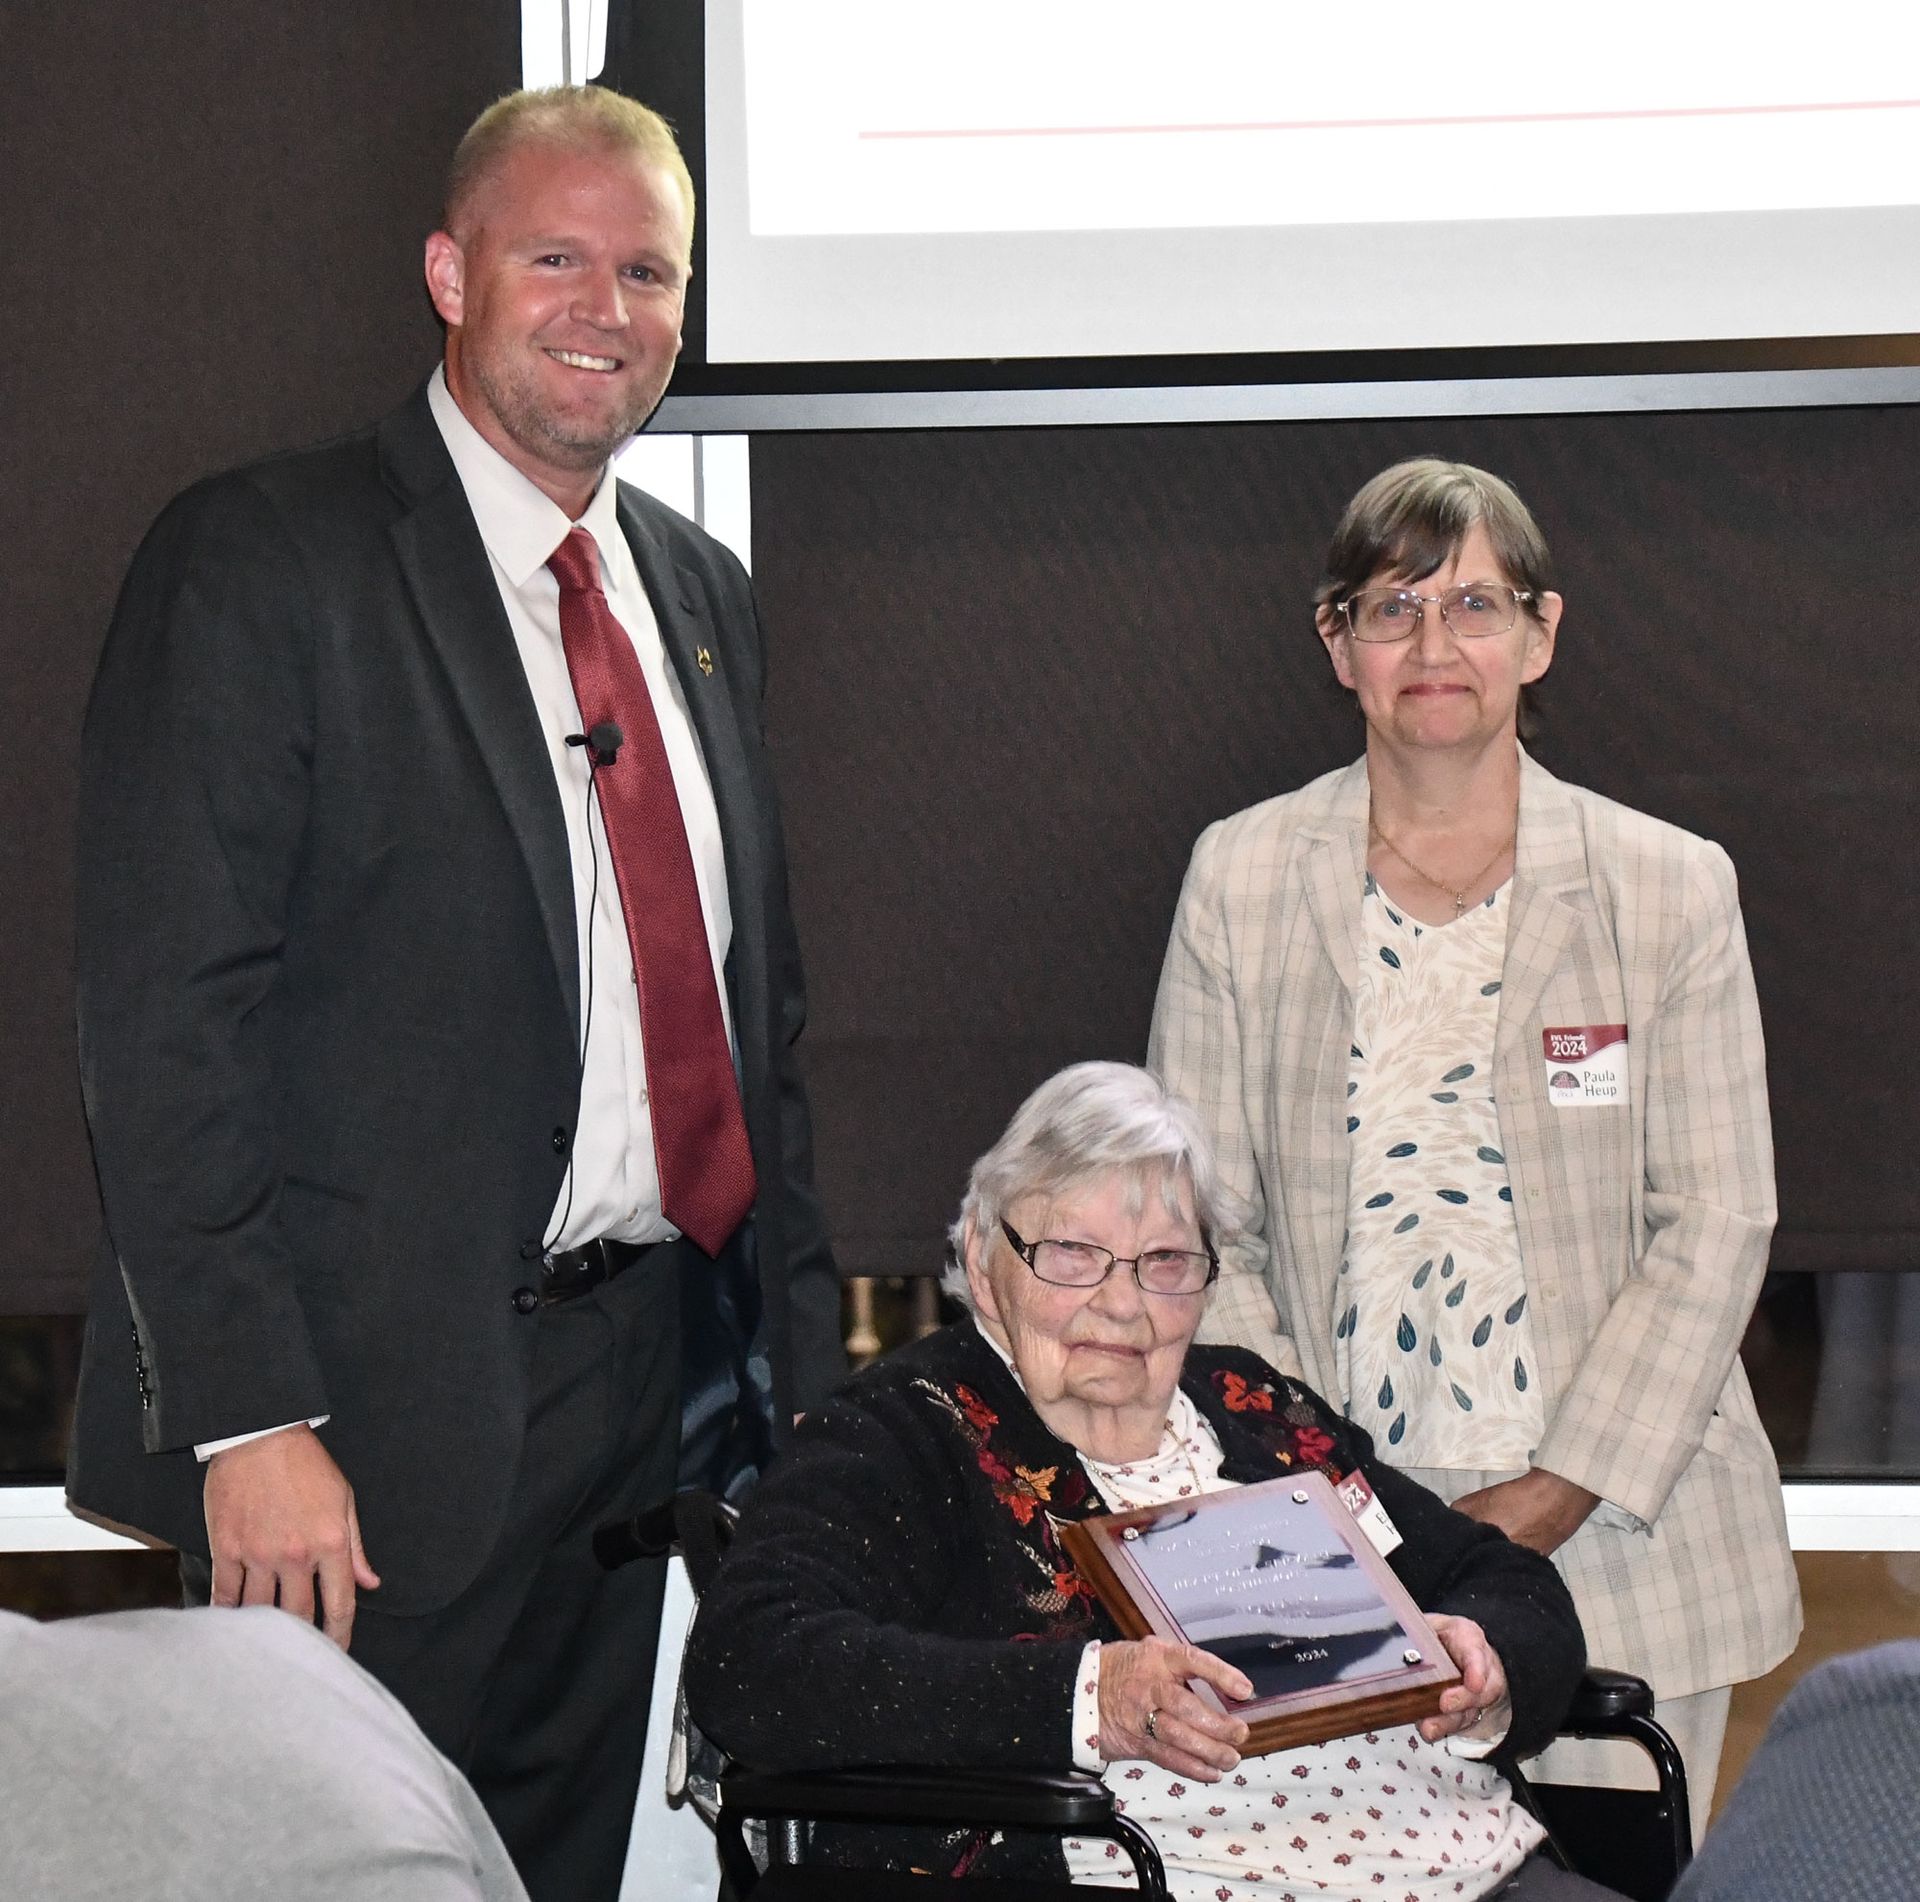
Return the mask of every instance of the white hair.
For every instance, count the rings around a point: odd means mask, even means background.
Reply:
[[[965,1271],[965,1237],[973,1232],[989,1243],[1009,1207],[1035,1195],[1055,1198],[1116,1172],[1130,1179],[1137,1205],[1156,1186],[1169,1213],[1180,1214],[1180,1187],[1190,1190],[1195,1220],[1213,1248],[1236,1229],[1232,1194],[1219,1179],[1211,1148],[1193,1109],[1147,1069],[1114,1062],[1084,1062],[1065,1068],[1042,1084],[1020,1105],[1003,1134],[973,1165],[957,1219],[949,1231],[951,1258],[941,1280],[942,1291],[969,1310],[974,1306]]]

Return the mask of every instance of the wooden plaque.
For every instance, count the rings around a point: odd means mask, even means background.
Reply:
[[[1191,1686],[1205,1700],[1246,1720],[1252,1731],[1243,1754],[1258,1755],[1419,1719],[1438,1712],[1442,1691],[1460,1675],[1433,1630],[1323,1474],[1309,1473],[1058,1525],[1074,1563],[1129,1638],[1158,1635],[1193,1644],[1235,1664],[1254,1684],[1254,1696],[1243,1702],[1225,1699],[1204,1683]]]

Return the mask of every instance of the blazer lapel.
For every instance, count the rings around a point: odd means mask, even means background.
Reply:
[[[577,932],[564,817],[538,716],[483,542],[422,393],[380,425],[379,441],[387,472],[409,507],[390,529],[396,555],[419,616],[444,666],[529,868],[550,955],[576,1035],[580,1012]]]
[[[1307,841],[1300,863],[1307,905],[1323,956],[1292,978],[1277,1008],[1285,1033],[1274,1042],[1274,1111],[1284,1172],[1288,1241],[1307,1301],[1290,1328],[1310,1376],[1324,1387],[1330,1371],[1326,1363],[1335,1288],[1346,1230],[1349,1153],[1345,1106],[1359,953],[1361,896],[1365,879],[1368,794],[1364,759],[1335,781],[1326,814],[1302,825]]]
[[[1496,1044],[1496,1061],[1536,1061],[1540,1053],[1518,1049],[1543,993],[1565,953],[1580,918],[1579,896],[1588,882],[1584,840],[1574,808],[1557,780],[1523,753],[1516,859]]]
[[[679,568],[623,490],[618,502],[620,520],[655,615],[667,657],[681,686],[708,773],[720,823],[732,933],[726,966],[736,1034],[745,1067],[748,1051],[765,1047],[764,1034],[751,1036],[741,1016],[768,994],[764,966],[766,938],[757,813],[735,697],[741,684],[729,679],[726,670],[733,646],[722,641],[707,610],[704,592],[696,578]]]

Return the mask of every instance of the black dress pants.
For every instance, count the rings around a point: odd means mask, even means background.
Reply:
[[[414,1618],[383,1613],[376,1593],[360,1598],[349,1654],[396,1694],[435,1745],[469,1777],[536,1902],[615,1902],[624,1865],[641,1767],[665,1574],[663,1560],[638,1560],[609,1573],[592,1555],[592,1532],[668,1498],[674,1489],[678,1448],[681,1276],[692,1244],[677,1242],[655,1248],[611,1283],[529,1318],[539,1330],[521,1461],[499,1543],[473,1584],[444,1610]],[[205,1603],[210,1583],[204,1562],[182,1559],[188,1601]]]

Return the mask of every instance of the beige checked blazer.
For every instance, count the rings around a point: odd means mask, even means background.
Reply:
[[[1556,1557],[1582,1613],[1594,1662],[1641,1673],[1665,1699],[1759,1675],[1791,1650],[1801,1622],[1777,1469],[1736,1352],[1764,1270],[1775,1210],[1762,1034],[1731,863],[1720,847],[1555,778],[1523,754],[1516,858],[1493,1082],[1529,1293],[1547,1424],[1534,1463],[1589,1488],[1606,1502]],[[1224,1248],[1222,1281],[1201,1335],[1249,1346],[1340,1403],[1332,1329],[1347,1210],[1346,1101],[1370,799],[1364,760],[1209,827],[1193,852],[1158,994],[1148,1062],[1203,1114],[1226,1181],[1250,1207],[1245,1235]],[[1626,1105],[1558,1110],[1547,1099],[1541,1028],[1627,1023],[1630,1099]],[[1501,1475],[1421,1472],[1418,1476],[1451,1498]]]

